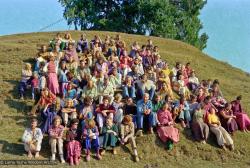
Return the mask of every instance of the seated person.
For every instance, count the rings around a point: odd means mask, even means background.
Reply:
[[[68,46],[67,51],[66,49],[64,59],[67,63],[70,59],[70,57],[72,57],[74,61],[78,62],[79,59],[75,48],[73,44],[71,43],[69,43]]]
[[[232,105],[230,103],[226,103],[224,108],[219,112],[222,125],[229,133],[233,135],[234,132],[238,130],[238,126],[236,121],[236,117],[233,113],[232,108],[231,110]]]
[[[231,102],[232,106],[232,109],[233,113],[236,117],[237,124],[239,125],[240,129],[241,130],[245,132],[249,132],[247,131],[250,130],[250,119],[246,112],[244,111],[242,106],[241,103],[242,96],[237,96],[236,100],[235,100]]]
[[[141,75],[139,72],[139,70],[137,66],[132,66],[131,69],[133,71],[128,72],[127,76],[132,77],[133,81],[136,81],[140,79]]]
[[[99,100],[98,99],[98,95],[97,88],[94,82],[92,81],[94,80],[89,80],[87,83],[87,85],[83,87],[81,98],[82,96],[82,100],[83,99],[88,96],[90,97],[95,101]]]
[[[135,138],[135,134],[134,130],[135,130],[134,124],[132,120],[132,117],[129,115],[125,115],[122,121],[121,128],[121,141],[122,145],[124,145],[128,143],[130,143],[133,151],[134,153],[134,159],[137,163],[139,160],[137,149]]]
[[[179,131],[178,129],[174,127],[174,120],[173,120],[171,112],[169,110],[169,105],[168,103],[164,103],[162,107],[160,109],[157,114],[158,124],[157,131],[158,135],[163,142],[166,143],[168,151],[169,149],[170,151],[173,147],[173,143],[177,143],[179,140]]]
[[[67,160],[71,166],[75,164],[75,165],[79,165],[79,163],[81,155],[81,143],[79,142],[80,136],[80,135],[77,129],[78,127],[79,121],[78,119],[75,119],[71,120],[69,129],[66,133],[66,151],[67,157],[66,155]]]
[[[88,120],[87,121],[85,127],[84,125],[83,133],[83,137],[85,141],[86,155],[86,161],[90,161],[90,152],[92,148],[94,148],[96,153],[96,158],[99,160],[103,159],[102,158],[99,152],[100,147],[99,138],[99,134],[98,129],[96,125],[94,120],[92,119]]]
[[[91,120],[89,119],[94,119],[94,110],[93,101],[91,97],[85,97],[84,100],[84,105],[82,110],[80,110],[79,118],[81,121],[81,126],[82,130],[84,129],[86,121]]]
[[[153,120],[152,107],[152,103],[150,99],[149,101],[149,94],[147,93],[145,93],[142,99],[137,102],[137,123],[138,133],[136,133],[140,136],[143,136],[142,130],[143,128],[143,121],[146,120],[146,124],[150,133],[152,134],[153,132],[153,127],[152,129],[153,124]]]
[[[75,40],[72,39],[71,34],[67,32],[66,34],[65,32],[64,38],[62,40],[65,44],[65,48],[64,49],[68,48],[69,44],[71,44],[75,45]]]
[[[137,108],[135,103],[134,103],[132,98],[128,97],[126,99],[125,105],[123,107],[124,115],[128,115],[132,116],[133,121],[135,126],[136,129],[137,127],[137,123],[136,125],[137,121],[137,116],[136,118],[137,112]]]
[[[37,128],[37,119],[32,119],[30,123],[31,124],[29,128],[26,128],[22,137],[22,140],[24,144],[24,148],[27,153],[28,151],[28,157],[31,158],[33,157],[33,154],[35,154],[35,158],[37,158],[39,157],[39,153],[41,149],[42,139],[43,139],[43,135],[40,128]]]
[[[55,37],[56,38],[53,38],[50,42],[50,47],[53,49],[57,46],[61,47],[60,48],[60,50],[64,50],[65,48],[65,43],[64,43],[62,38],[60,34],[61,33],[57,33]]]
[[[208,115],[208,124],[212,133],[214,133],[217,139],[217,142],[219,146],[225,150],[227,145],[230,149],[230,150],[234,150],[234,146],[233,141],[231,137],[227,131],[222,127],[219,119],[215,112],[215,109],[211,107],[210,112]]]
[[[97,117],[97,122],[100,129],[100,132],[102,132],[102,129],[106,119],[109,118],[113,119],[114,117],[115,112],[115,108],[110,104],[108,97],[104,97],[103,100],[103,104],[100,104],[98,108],[96,109]]]
[[[204,122],[205,115],[205,111],[202,106],[202,105],[199,104],[197,108],[194,110],[192,123],[191,128],[192,126],[192,130],[194,134],[195,140],[196,140],[204,144],[206,143],[209,135],[209,129],[208,125]]]
[[[112,104],[112,106],[113,106],[115,110],[114,121],[119,127],[122,121],[123,115],[123,105],[124,105],[122,101],[122,95],[119,93],[117,93],[114,98],[114,100]]]
[[[77,114],[76,109],[74,106],[73,100],[71,99],[67,99],[64,106],[61,111],[62,111],[62,116],[65,127],[66,125],[67,127],[68,123],[69,117],[70,119],[71,120],[77,118]]]
[[[125,80],[125,83],[122,88],[123,88],[123,96],[124,98],[129,97],[134,98],[132,99],[136,98],[135,87],[133,83],[133,78],[131,76],[127,76]]]
[[[53,125],[49,130],[49,141],[51,148],[52,157],[51,158],[52,161],[55,161],[55,156],[57,152],[57,148],[58,146],[58,150],[60,157],[61,163],[65,163],[63,152],[63,138],[64,126],[61,125],[61,123],[62,121],[60,116],[55,116],[55,118],[53,120]]]
[[[88,49],[88,40],[86,36],[86,34],[81,34],[81,36],[77,43],[77,51],[83,53],[84,50]]]
[[[113,102],[114,96],[114,89],[111,83],[110,82],[109,78],[106,76],[103,81],[101,79],[98,83],[98,90],[99,104],[102,104],[103,102],[103,97],[109,97],[111,103]]]
[[[54,118],[60,110],[60,98],[57,98],[55,102],[54,101],[51,105],[47,105],[44,109],[41,115],[42,119],[42,124],[41,129],[43,134],[46,133],[48,133],[50,128],[52,127]],[[59,102],[59,106],[58,104]]]
[[[135,81],[136,85],[137,85],[139,94],[137,95],[140,95],[141,98],[144,94],[144,93],[148,93],[149,95],[149,99],[152,100],[154,96],[156,87],[153,81],[149,80],[148,81],[147,75],[143,74],[145,75],[143,75],[141,80]]]
[[[181,96],[180,100],[179,101],[175,107],[174,118],[173,116],[174,120],[177,116],[181,122],[181,126],[184,128],[190,128],[190,126],[191,118],[189,105],[184,96]]]
[[[121,87],[122,77],[120,73],[118,72],[116,68],[113,68],[109,78],[110,80],[110,84],[114,87],[112,88],[117,89]]]
[[[194,91],[198,88],[199,84],[199,79],[196,77],[195,72],[196,71],[192,71],[191,74],[191,75],[188,79],[188,85],[190,90],[193,91]]]
[[[115,147],[116,147],[116,144],[118,140],[118,130],[117,126],[113,123],[113,119],[111,118],[107,118],[105,126],[103,128],[102,133],[104,137],[103,140],[103,149],[101,153],[101,155],[104,155],[107,148],[107,147],[111,147],[112,149],[112,151],[114,155],[117,154]]]

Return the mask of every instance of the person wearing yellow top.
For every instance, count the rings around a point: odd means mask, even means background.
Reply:
[[[208,114],[208,122],[211,132],[216,135],[218,145],[225,150],[226,150],[226,146],[229,147],[230,150],[234,150],[234,146],[233,141],[231,137],[227,131],[222,127],[220,121],[218,117],[215,113],[215,109],[213,108],[210,109],[210,114]]]

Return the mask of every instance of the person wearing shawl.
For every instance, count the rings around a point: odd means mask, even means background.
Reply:
[[[170,151],[173,147],[173,143],[177,143],[179,140],[179,131],[178,129],[174,127],[174,123],[171,112],[169,110],[169,105],[168,103],[164,103],[162,107],[158,112],[157,114],[158,122],[157,132],[159,137],[163,142],[167,144],[167,147]]]
[[[239,125],[240,129],[244,131],[244,132],[248,132],[250,129],[250,119],[246,112],[243,109],[241,105],[241,102],[240,102],[242,98],[242,96],[238,96],[235,100],[231,102],[232,106],[232,109],[233,113],[236,117],[237,124]]]

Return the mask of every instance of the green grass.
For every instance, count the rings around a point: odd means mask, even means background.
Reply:
[[[213,137],[209,139],[209,144],[202,145],[193,141],[190,131],[185,131],[180,128],[181,134],[179,143],[175,145],[173,151],[166,151],[163,145],[155,135],[145,136],[141,138],[137,138],[138,148],[141,159],[140,163],[134,163],[129,152],[131,149],[128,144],[129,149],[119,148],[118,155],[114,156],[110,154],[105,155],[102,161],[96,161],[93,159],[88,163],[81,161],[81,167],[205,167],[250,167],[250,142],[250,134],[246,134],[238,131],[233,138],[235,143],[236,150],[232,152],[227,151],[223,151],[215,145]],[[0,144],[2,147],[2,154],[0,151],[0,159],[26,159],[25,153],[20,139],[27,124],[28,119],[27,114],[31,108],[32,102],[28,100],[22,101],[18,99],[17,88],[21,74],[22,62],[31,62],[37,51],[37,45],[42,44],[47,44],[54,36],[57,32],[49,32],[47,33],[36,33],[12,35],[0,37],[0,127]],[[219,79],[223,93],[227,100],[232,100],[240,93],[243,97],[243,105],[245,110],[250,112],[250,76],[241,70],[233,67],[226,63],[218,61],[204,54],[194,47],[178,41],[154,37],[150,37],[153,39],[154,44],[159,46],[161,56],[165,59],[172,65],[177,61],[184,63],[191,62],[192,68],[196,70],[200,79]],[[149,37],[142,36],[137,35],[121,34],[127,44],[131,44],[135,41],[138,41],[140,45],[145,43]],[[99,34],[103,40],[105,35],[115,36],[117,33],[93,31],[86,32],[88,39],[92,39],[95,34]],[[41,152],[42,159],[47,159],[50,153],[46,137],[44,140],[44,147]],[[81,32],[71,31],[74,39],[78,39]],[[64,165],[59,165],[57,167],[61,167]]]

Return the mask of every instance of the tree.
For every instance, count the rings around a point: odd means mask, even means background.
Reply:
[[[199,33],[202,28],[201,22],[199,18],[200,11],[207,2],[204,0],[58,0],[64,8],[65,6],[64,15],[69,25],[74,24],[75,29],[88,30],[100,30],[124,32],[126,33],[145,34],[180,40],[188,43],[200,49],[205,49],[208,36],[204,33],[200,35]]]

